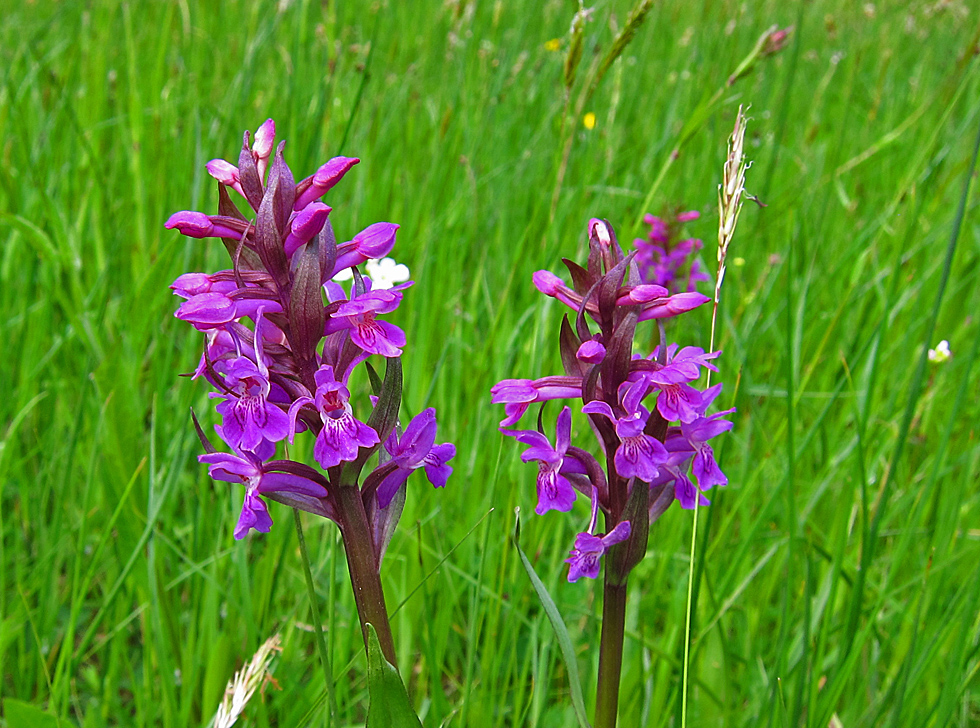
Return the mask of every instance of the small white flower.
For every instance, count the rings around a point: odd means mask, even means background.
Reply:
[[[951,356],[949,345],[947,340],[943,340],[933,349],[929,349],[928,354],[929,361],[938,364],[946,362]]]
[[[333,275],[332,281],[337,282],[341,282],[349,280],[353,278],[352,268],[348,267],[343,269],[334,276]]]
[[[372,280],[372,290],[388,289],[399,283],[407,281],[410,276],[409,269],[403,264],[399,264],[393,258],[386,257],[379,260],[370,259],[365,264],[367,276]]]

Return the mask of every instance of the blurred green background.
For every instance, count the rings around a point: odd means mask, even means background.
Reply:
[[[980,724],[980,532],[977,441],[980,229],[973,186],[955,249],[949,247],[980,118],[977,6],[967,2],[659,2],[581,112],[596,114],[592,130],[573,112],[563,133],[563,71],[574,2],[78,2],[4,3],[0,40],[0,376],[0,694],[35,704],[62,726],[186,726],[207,724],[232,673],[274,632],[283,634],[273,685],[247,708],[247,726],[325,725],[323,687],[290,512],[273,503],[273,533],[238,543],[231,538],[242,494],[208,480],[188,414],[191,405],[213,424],[204,384],[177,377],[197,364],[201,338],[171,316],[177,304],[166,286],[180,273],[225,267],[222,246],[181,237],[161,225],[177,209],[214,210],[217,192],[203,165],[214,156],[236,160],[242,134],[272,116],[298,179],[338,152],[363,159],[329,199],[340,240],[379,219],[401,223],[395,254],[417,282],[393,320],[407,330],[405,411],[438,408],[441,438],[457,443],[454,477],[443,491],[412,476],[407,507],[383,568],[398,650],[409,691],[427,726],[568,726],[572,721],[567,679],[550,628],[509,541],[516,505],[524,511],[523,544],[570,625],[587,697],[594,691],[599,623],[593,583],[567,584],[562,562],[588,514],[533,516],[535,470],[518,462],[520,448],[495,432],[502,408],[489,405],[489,387],[501,378],[557,374],[560,306],[529,285],[532,272],[582,255],[588,218],[607,217],[628,243],[642,215],[681,206],[703,212],[687,231],[705,239],[704,261],[713,271],[717,187],[737,104],[750,104],[748,189],[768,206],[746,206],[733,244],[720,315],[722,406],[738,406],[734,430],[716,450],[731,481],[700,514],[689,724],[700,726],[975,726]],[[648,556],[632,578],[621,725],[678,726],[691,514],[674,507],[653,527]],[[336,682],[339,726],[364,722],[365,665],[343,557],[333,525],[306,522]],[[625,23],[631,2],[596,2],[571,102]],[[730,87],[728,76],[770,25],[795,26],[786,48]],[[681,343],[708,345],[709,310],[685,316],[673,333]],[[565,133],[572,134],[568,168],[551,214]],[[941,338],[954,356],[942,366],[924,360]],[[647,210],[642,205],[662,168],[681,147]]]

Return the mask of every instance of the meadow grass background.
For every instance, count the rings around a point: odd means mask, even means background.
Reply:
[[[598,122],[590,132],[576,118],[570,162],[553,220],[549,208],[561,151],[562,51],[544,45],[567,33],[573,2],[141,3],[65,2],[5,3],[0,33],[0,650],[2,697],[36,703],[66,726],[189,726],[208,722],[232,673],[274,631],[285,638],[272,687],[248,706],[248,726],[325,725],[323,687],[290,512],[273,503],[273,533],[238,544],[231,538],[241,493],[212,483],[198,462],[189,408],[208,413],[205,387],[177,376],[197,363],[201,338],[175,319],[168,285],[180,272],[224,268],[222,246],[179,236],[161,225],[177,209],[214,209],[217,194],[203,164],[213,157],[237,158],[242,132],[272,115],[298,179],[338,152],[363,159],[329,198],[340,239],[379,219],[401,223],[395,254],[417,282],[393,320],[407,329],[405,412],[436,406],[442,437],[458,444],[455,475],[441,492],[413,476],[407,508],[382,570],[395,632],[403,674],[427,726],[565,726],[572,722],[567,679],[548,625],[510,541],[515,505],[523,509],[523,546],[548,584],[576,643],[587,696],[594,691],[599,624],[593,583],[567,584],[562,559],[588,516],[532,515],[534,471],[494,429],[503,412],[489,404],[489,387],[500,378],[557,374],[560,306],[532,289],[531,272],[583,254],[588,217],[606,216],[628,242],[641,215],[678,205],[704,213],[688,230],[706,240],[705,261],[713,269],[717,184],[737,104],[750,104],[748,186],[768,207],[746,206],[733,246],[720,317],[722,403],[739,411],[718,452],[731,482],[700,515],[690,726],[980,726],[980,538],[978,392],[980,222],[973,185],[947,281],[943,267],[980,120],[976,7],[964,2],[660,2],[588,105]],[[632,577],[621,725],[678,726],[691,513],[667,512],[651,531],[649,554]],[[336,681],[337,725],[359,725],[366,705],[365,662],[336,529],[306,521]],[[698,106],[714,94],[766,27],[796,25],[787,48],[720,96],[675,160],[649,211],[641,203]],[[580,74],[609,47],[631,4],[597,1]],[[683,343],[707,345],[709,311],[686,315],[672,333]],[[943,366],[924,365],[925,349],[946,338],[955,356]]]

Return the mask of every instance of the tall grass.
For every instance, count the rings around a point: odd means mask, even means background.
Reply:
[[[968,186],[958,244],[948,248],[980,118],[976,10],[965,3],[658,3],[589,103],[598,125],[589,132],[578,119],[553,221],[549,209],[562,154],[563,56],[544,45],[567,31],[575,3],[315,3],[117,3],[68,1],[7,6],[0,29],[0,332],[0,693],[58,715],[61,725],[185,726],[207,723],[234,671],[275,631],[284,637],[276,681],[246,712],[251,725],[322,725],[326,704],[289,510],[273,505],[273,533],[238,544],[231,539],[237,494],[213,484],[199,464],[188,408],[208,413],[205,389],[175,375],[193,369],[201,343],[174,320],[167,285],[184,270],[213,270],[224,251],[162,230],[170,212],[216,204],[205,161],[236,154],[242,131],[273,115],[298,175],[340,151],[363,161],[330,197],[338,236],[385,218],[400,223],[398,252],[417,282],[395,319],[407,330],[405,410],[437,407],[443,435],[459,446],[455,475],[443,492],[415,480],[383,573],[390,606],[405,602],[392,621],[404,673],[427,726],[562,726],[573,722],[565,675],[548,624],[509,540],[512,507],[532,503],[532,475],[498,434],[488,387],[503,377],[555,371],[558,308],[531,288],[529,275],[583,249],[585,220],[603,215],[627,238],[632,220],[676,201],[705,212],[692,231],[712,241],[718,175],[737,104],[751,102],[750,187],[768,207],[745,207],[719,313],[725,403],[739,407],[735,429],[720,454],[731,481],[699,515],[689,721],[697,726],[848,726],[975,726],[980,720],[980,551],[977,424],[980,244],[976,186]],[[691,514],[676,510],[656,524],[628,617],[621,723],[656,726],[678,724]],[[342,726],[364,721],[366,668],[335,531],[306,522]],[[566,583],[560,566],[574,535],[567,520],[546,517],[526,522],[522,544],[554,596],[578,645],[581,679],[594,683],[598,626],[591,590]],[[788,48],[734,86],[673,163],[651,211],[639,205],[690,118],[772,23],[797,26]],[[608,48],[632,4],[600,1],[586,31],[583,69]],[[944,366],[918,364],[941,337],[955,354]],[[710,312],[687,337],[707,342]]]

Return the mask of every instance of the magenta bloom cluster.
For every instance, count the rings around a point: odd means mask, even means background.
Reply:
[[[681,230],[684,224],[701,216],[697,211],[678,212],[666,219],[648,214],[643,221],[651,227],[645,239],[638,238],[633,242],[637,252],[635,260],[642,282],[663,286],[673,293],[694,291],[698,282],[712,280],[701,268],[695,256],[703,246],[701,239],[681,237]]]
[[[265,497],[338,521],[338,489],[357,485],[363,468],[371,460],[373,468],[360,485],[364,511],[371,520],[378,560],[404,501],[404,486],[409,473],[421,467],[434,487],[443,487],[453,469],[446,463],[456,455],[452,443],[436,444],[436,417],[431,407],[420,413],[401,431],[397,417],[401,393],[400,355],[407,341],[403,330],[382,318],[397,309],[410,282],[388,289],[372,289],[371,281],[356,272],[358,265],[390,254],[399,225],[387,222],[373,223],[347,241],[337,243],[331,220],[332,208],[321,200],[360,160],[337,156],[297,183],[283,156],[284,141],[275,148],[275,126],[271,119],[262,124],[252,139],[246,131],[237,165],[218,159],[207,163],[207,170],[219,183],[218,215],[183,210],[171,216],[165,226],[194,238],[220,238],[231,258],[230,268],[212,273],[186,273],[170,286],[182,300],[175,315],[204,334],[204,350],[194,376],[204,378],[216,389],[212,394],[221,423],[214,430],[232,452],[216,452],[202,436],[208,453],[199,457],[215,479],[244,485],[245,501],[233,535],[240,540],[251,528],[267,533],[272,524]],[[351,377],[370,357],[385,357],[387,372],[374,397],[352,395]],[[313,457],[319,468],[286,458],[276,459],[276,451],[302,432],[313,436]],[[330,279],[348,267],[356,270],[349,292]],[[228,190],[246,203],[240,210]],[[364,375],[359,386],[366,387],[371,377]]]
[[[545,270],[533,275],[535,287],[574,310],[574,324],[565,315],[560,329],[560,348],[565,374],[534,379],[507,379],[492,387],[492,401],[506,407],[500,431],[528,447],[521,460],[538,463],[536,514],[571,511],[580,495],[590,502],[591,518],[587,530],[578,534],[568,560],[570,581],[599,575],[601,557],[620,543],[617,570],[623,579],[645,552],[649,526],[676,500],[684,508],[710,504],[702,492],[728,481],[715,460],[710,440],[733,426],[724,416],[735,410],[707,414],[722,387],[721,383],[702,391],[695,386],[704,368],[718,371],[712,362],[721,353],[665,342],[664,325],[659,325],[661,345],[647,356],[633,351],[638,323],[678,316],[712,300],[696,291],[671,293],[666,286],[644,282],[637,263],[638,251],[625,256],[608,221],[593,218],[588,225],[590,252],[586,267],[565,259],[572,284]],[[588,450],[572,445],[572,407],[564,406],[558,414],[553,439],[544,433],[540,414],[536,430],[514,428],[532,404],[556,399],[580,401],[578,410],[588,417],[606,467]],[[605,533],[598,533],[598,512],[604,513]]]

